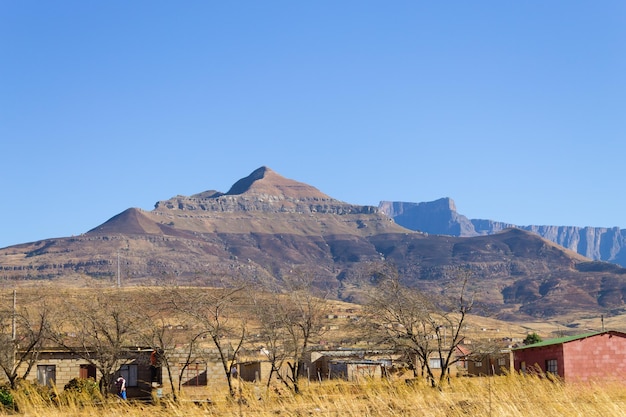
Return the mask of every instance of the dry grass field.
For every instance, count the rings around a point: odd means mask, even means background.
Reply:
[[[105,403],[85,405],[84,398],[70,397],[54,404],[31,395],[16,394],[19,411],[4,411],[7,415],[14,414],[32,417],[55,417],[66,416],[85,417],[94,415],[135,417],[144,416],[249,416],[253,417],[274,416],[440,416],[444,417],[467,416],[522,416],[563,417],[574,416],[597,417],[623,416],[626,405],[626,384],[565,384],[535,377],[508,375],[510,376],[475,378],[456,378],[440,390],[431,388],[422,383],[408,384],[400,380],[393,381],[383,380],[354,383],[330,381],[305,385],[301,394],[297,395],[275,390],[268,391],[252,384],[242,386],[236,399],[229,398],[225,392],[206,392],[212,403],[198,404],[184,401],[177,404],[164,400],[157,404],[146,404],[111,400]]]
[[[20,390],[14,393],[17,410],[0,408],[0,414],[35,417],[88,416],[260,416],[443,416],[447,417],[464,416],[570,416],[601,417],[626,415],[626,380],[619,383],[602,382],[582,384],[565,384],[535,377],[515,375],[499,377],[455,377],[440,389],[430,388],[423,380],[409,385],[402,379],[382,380],[303,382],[301,394],[296,395],[279,387],[268,389],[259,385],[244,383],[238,386],[236,398],[230,397],[226,390],[218,391],[211,387],[202,387],[202,392],[181,392],[182,401],[175,403],[165,397],[155,404],[119,401],[115,398],[93,400],[85,397],[56,393],[51,401],[49,395],[37,395]],[[467,322],[468,337],[473,340],[484,338],[523,338],[528,332],[536,331],[546,338],[572,328],[553,322],[512,323],[472,315]],[[18,300],[26,300],[44,292],[52,305],[68,299],[89,299],[96,293],[111,293],[112,297],[124,295],[140,305],[158,306],[159,292],[147,287],[126,288],[121,290],[100,288],[95,292],[93,288],[71,289],[50,288],[42,285],[37,288],[21,288],[18,292]],[[351,318],[337,316],[349,311],[359,316],[361,307],[352,304],[328,301],[327,309],[335,316],[325,323],[329,330],[323,335],[327,341],[337,343],[341,340],[363,340],[362,335],[352,329],[353,325]],[[580,321],[580,329],[600,325],[598,317]],[[0,302],[10,306],[12,290],[0,291]],[[621,323],[614,317],[606,320],[607,328]],[[254,329],[256,323],[253,317],[247,317],[248,323]],[[190,399],[210,399],[210,402],[195,402]],[[206,288],[185,291],[213,291]]]

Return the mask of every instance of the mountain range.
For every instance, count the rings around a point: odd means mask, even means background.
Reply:
[[[437,234],[468,237],[493,234],[509,228],[516,228],[529,231],[591,259],[616,263],[622,266],[626,266],[626,229],[599,227],[584,227],[540,225],[529,225],[523,226],[491,220],[479,219],[470,219],[458,213],[454,201],[449,198],[443,198],[435,201],[418,203],[382,201],[379,205],[380,210],[392,218],[398,224],[410,229],[432,234]]]
[[[174,283],[181,285],[220,285],[244,282],[252,286],[261,281],[274,281],[279,284],[289,274],[303,273],[313,277],[316,287],[338,299],[359,302],[371,288],[373,271],[392,263],[406,284],[435,293],[445,292],[448,284],[469,276],[470,289],[483,309],[503,319],[570,317],[576,315],[622,314],[626,309],[626,269],[616,264],[592,260],[529,231],[518,228],[505,228],[492,234],[478,232],[475,225],[472,237],[416,232],[424,224],[441,222],[442,217],[422,219],[411,225],[401,225],[409,212],[407,203],[381,203],[380,207],[354,205],[337,200],[306,184],[286,178],[266,167],[261,167],[235,183],[226,193],[212,190],[189,196],[177,196],[156,203],[152,211],[130,208],[79,236],[41,240],[0,249],[0,279],[9,285],[36,280],[48,280],[59,284],[80,285],[94,284],[113,285],[118,278],[124,285]],[[447,222],[465,229],[473,222]],[[452,203],[447,201],[449,215],[455,214]]]

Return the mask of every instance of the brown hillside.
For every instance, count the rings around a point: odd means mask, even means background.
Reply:
[[[138,209],[134,208],[130,208],[115,216],[105,223],[90,231],[87,233],[116,233],[122,231],[128,234],[162,234],[162,230],[157,223],[150,219]]]
[[[115,282],[120,257],[120,272],[126,285],[174,281],[180,284],[209,285],[244,279],[252,284],[259,279],[281,280],[286,275],[301,271],[314,275],[318,286],[344,300],[359,301],[368,289],[372,271],[384,263],[394,263],[405,282],[428,291],[442,292],[447,284],[463,275],[471,276],[471,288],[484,310],[506,317],[562,317],[573,314],[583,315],[616,314],[626,307],[626,270],[617,266],[606,267],[604,263],[593,263],[532,233],[511,229],[492,235],[467,238],[423,234],[399,227],[375,207],[351,205],[329,197],[313,187],[283,177],[263,166],[233,185],[227,193],[211,191],[159,201],[153,210],[128,209],[81,236],[28,243],[0,249],[0,275],[11,286],[17,281],[41,279],[67,282],[66,278]]]

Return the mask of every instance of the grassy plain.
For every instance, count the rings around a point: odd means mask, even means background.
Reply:
[[[96,405],[87,404],[79,397],[69,398],[62,404],[51,405],[48,401],[40,401],[35,397],[15,394],[20,410],[17,414],[32,417],[55,417],[66,416],[85,417],[94,415],[135,417],[144,416],[249,416],[253,417],[276,416],[431,416],[435,417],[478,416],[523,416],[562,417],[575,416],[598,417],[623,416],[626,405],[626,383],[607,383],[565,384],[529,376],[509,375],[500,377],[454,378],[451,383],[440,390],[431,388],[423,383],[407,384],[401,380],[363,381],[359,383],[336,381],[313,382],[304,386],[301,394],[296,395],[286,392],[280,392],[251,384],[242,386],[236,399],[228,398],[225,392],[211,392],[211,403],[199,404],[188,402],[175,403],[165,400],[158,404],[144,404],[114,400],[108,403]]]

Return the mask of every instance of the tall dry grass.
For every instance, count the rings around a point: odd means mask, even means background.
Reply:
[[[32,417],[54,417],[67,416],[84,417],[96,415],[133,417],[148,416],[306,416],[443,416],[447,417],[464,416],[531,416],[560,417],[567,416],[604,417],[626,415],[626,383],[601,383],[565,384],[531,376],[511,375],[487,378],[457,378],[441,390],[429,388],[425,383],[407,384],[403,381],[367,381],[360,383],[333,381],[305,384],[301,394],[295,395],[285,391],[268,390],[252,384],[244,384],[238,391],[238,398],[232,399],[224,392],[206,392],[212,400],[210,404],[185,401],[176,404],[164,399],[158,404],[145,404],[113,399],[102,402],[86,404],[88,399],[75,396],[53,401],[18,392],[15,396],[20,409],[16,414]]]

